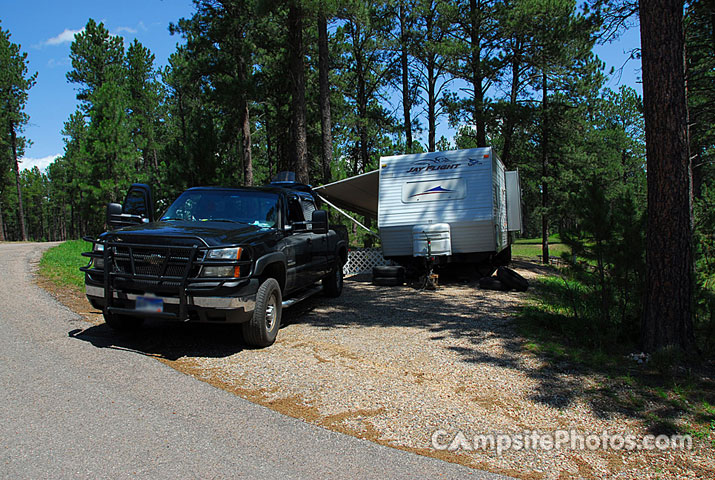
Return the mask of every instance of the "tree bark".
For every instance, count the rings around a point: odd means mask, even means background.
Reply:
[[[548,265],[550,263],[548,233],[548,183],[547,179],[548,171],[548,102],[547,75],[545,69],[542,72],[542,163],[542,189],[541,193],[542,199],[542,259],[543,263]]]
[[[4,242],[6,240],[4,230],[4,222],[2,212],[2,206],[0,203],[0,242]]]
[[[290,70],[293,89],[292,101],[293,129],[293,161],[297,182],[309,184],[309,170],[307,160],[307,137],[305,91],[304,54],[302,29],[303,17],[303,12],[298,2],[294,0],[289,9],[288,22],[290,57]]]
[[[477,147],[486,147],[486,131],[484,109],[483,75],[481,65],[481,13],[477,0],[470,0],[471,32],[471,60],[473,91],[473,119],[476,128],[477,142]]]
[[[22,198],[21,180],[18,160],[17,155],[17,139],[15,130],[15,126],[11,121],[10,125],[11,145],[13,157],[13,162],[16,180],[18,203],[18,219],[20,227],[22,240],[27,241],[26,229],[25,227],[24,212]]]
[[[242,151],[244,176],[244,185],[248,186],[252,186],[254,180],[253,176],[252,153],[252,145],[251,128],[248,104],[247,101],[243,103],[242,128]]]
[[[506,116],[503,136],[504,142],[502,156],[502,160],[507,168],[511,168],[511,151],[515,125],[515,118],[517,107],[518,95],[520,83],[521,61],[521,43],[518,39],[515,43],[510,62],[512,73],[512,77],[510,89],[509,104]]]
[[[692,315],[693,281],[693,256],[692,171],[688,141],[688,115],[685,91],[683,16],[683,0],[641,0],[639,4],[643,71],[643,97],[645,124],[647,164],[648,210],[646,265],[646,301],[642,332],[643,348],[647,351],[654,351],[667,346],[676,346],[688,352],[695,346]]]
[[[402,88],[403,110],[404,124],[406,143],[406,153],[412,153],[412,148],[413,138],[411,120],[411,104],[409,86],[408,48],[407,16],[404,0],[400,2],[400,55],[402,75]]]
[[[322,141],[321,158],[322,181],[327,184],[330,180],[333,149],[332,140],[332,125],[330,99],[329,68],[330,70],[327,20],[322,10],[318,15],[318,36],[319,58],[319,96],[321,123],[321,137]]]

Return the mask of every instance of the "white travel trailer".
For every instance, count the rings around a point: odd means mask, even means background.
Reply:
[[[509,231],[521,231],[521,210],[518,172],[505,172],[503,164],[490,147],[476,149],[383,157],[379,164],[378,224],[384,257],[399,260],[405,257],[434,257],[436,263],[463,262],[478,263],[497,256],[509,257]]]
[[[384,257],[408,265],[417,257],[431,257],[438,264],[457,262],[507,264],[510,258],[509,231],[521,231],[521,197],[518,172],[506,172],[502,163],[490,147],[464,150],[391,156],[381,158],[378,170],[314,189],[319,194],[337,205],[377,218]]]

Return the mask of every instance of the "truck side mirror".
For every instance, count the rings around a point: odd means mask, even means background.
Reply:
[[[119,227],[117,224],[118,219],[121,217],[122,211],[122,205],[118,203],[110,203],[107,205],[106,220],[106,224],[110,230]]]
[[[327,211],[323,210],[314,210],[312,213],[312,217],[311,221],[312,225],[312,232],[318,234],[324,234],[328,232],[328,215]]]

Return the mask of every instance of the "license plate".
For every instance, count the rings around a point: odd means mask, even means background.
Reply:
[[[152,312],[159,313],[163,312],[163,300],[159,298],[138,296],[136,300],[136,305],[135,307],[137,311]]]

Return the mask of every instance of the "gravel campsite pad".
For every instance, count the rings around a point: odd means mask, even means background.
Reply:
[[[343,295],[335,300],[316,296],[286,311],[277,343],[267,349],[249,350],[236,340],[237,330],[225,326],[172,324],[150,321],[138,334],[116,335],[76,297],[72,304],[84,309],[85,317],[95,324],[76,336],[100,347],[131,349],[155,357],[199,379],[286,414],[332,429],[398,448],[520,478],[675,478],[707,478],[715,471],[715,450],[706,442],[695,442],[693,450],[639,451],[600,449],[593,451],[567,448],[507,450],[498,455],[495,449],[470,451],[434,449],[432,439],[435,431],[442,430],[440,441],[448,443],[460,431],[470,440],[476,435],[571,431],[587,434],[648,434],[642,422],[612,405],[603,404],[594,393],[604,379],[551,361],[526,349],[514,323],[514,315],[529,298],[529,294],[478,289],[476,281],[453,282],[434,291],[422,291],[407,287],[378,287],[359,277],[347,278]],[[522,262],[516,270],[529,280],[541,274],[537,266]]]

